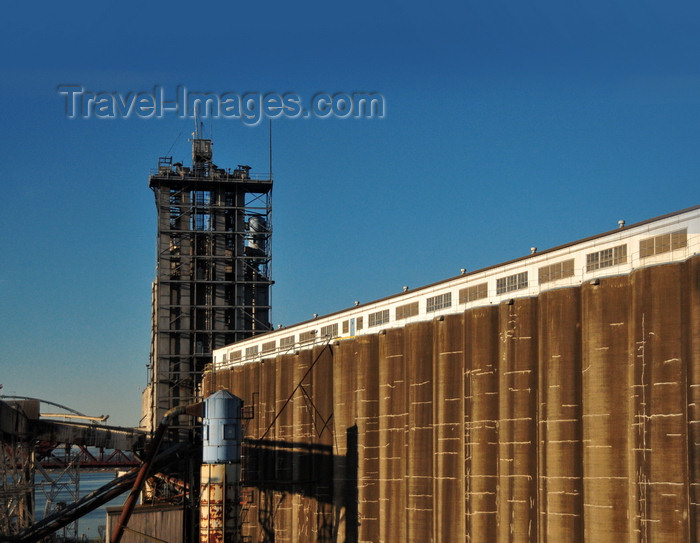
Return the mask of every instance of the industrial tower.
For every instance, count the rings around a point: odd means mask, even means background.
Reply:
[[[169,408],[195,402],[205,368],[211,361],[212,350],[270,329],[270,308],[271,212],[272,174],[251,175],[249,166],[240,165],[234,170],[218,168],[212,161],[212,140],[200,137],[200,130],[196,130],[192,140],[192,168],[172,162],[172,157],[160,157],[157,170],[149,178],[149,186],[154,192],[158,218],[157,249],[157,269],[152,291],[152,337],[149,384],[144,397],[144,425],[152,431]]]

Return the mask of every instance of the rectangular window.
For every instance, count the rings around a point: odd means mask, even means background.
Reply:
[[[193,191],[191,195],[191,199],[195,204],[200,205],[209,205],[211,202],[211,191]]]
[[[389,309],[377,312],[368,315],[368,327],[372,327],[381,325],[389,322]]]
[[[640,240],[640,258],[643,258],[655,255],[654,246],[654,238],[652,237]]]
[[[248,347],[245,349],[245,353],[246,357],[250,357],[254,356],[258,354],[258,346],[256,345],[254,346]]]
[[[337,323],[327,326],[321,327],[320,332],[320,336],[325,338],[326,337],[338,337],[338,324]]]
[[[361,316],[357,318],[357,329],[358,331],[363,329],[363,317]]]
[[[459,292],[459,303],[462,304],[481,299],[486,298],[488,294],[487,283],[482,283],[473,286],[462,289]]]
[[[617,265],[627,263],[627,249],[626,244],[588,254],[586,258],[586,264],[588,272]]]
[[[311,330],[306,332],[300,333],[299,337],[299,341],[302,342],[307,342],[311,341],[315,338],[316,330]]]
[[[687,229],[683,229],[671,233],[671,250],[674,250],[687,247]]]
[[[208,231],[213,229],[212,226],[211,215],[208,213],[204,213],[196,212],[190,219],[190,230]]]
[[[263,353],[268,353],[274,351],[276,347],[276,341],[272,340],[274,341],[267,342],[262,344],[261,348]]]
[[[427,297],[427,301],[426,312],[433,312],[441,309],[446,308],[451,306],[451,293],[448,292],[443,294],[428,298]]]
[[[223,439],[227,441],[235,441],[237,438],[237,424],[228,424],[224,423],[223,434]]]
[[[574,259],[570,259],[565,261],[542,267],[538,271],[538,280],[540,284],[572,276],[574,275]]]
[[[240,360],[242,355],[242,351],[241,350],[237,350],[231,352],[229,357],[231,361]]]
[[[640,258],[643,258],[664,253],[687,246],[687,229],[682,229],[666,234],[658,235],[640,240]]]
[[[528,287],[528,272],[524,272],[497,279],[496,289],[498,294],[501,294],[526,288]]]
[[[659,254],[660,253],[670,252],[670,234],[664,234],[666,235],[655,236],[655,253]]]
[[[414,302],[400,306],[398,306],[395,311],[395,316],[396,320],[399,320],[407,318],[418,315],[419,311],[419,302]]]
[[[348,334],[349,332],[349,320],[346,320],[342,322],[342,333],[344,334]]]
[[[296,336],[292,335],[280,339],[280,348],[288,348],[294,346],[295,342],[295,337]]]

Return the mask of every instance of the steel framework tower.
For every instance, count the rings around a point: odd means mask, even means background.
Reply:
[[[157,171],[149,177],[149,186],[154,192],[158,216],[157,268],[152,297],[152,337],[149,391],[144,403],[145,424],[153,430],[168,409],[195,401],[205,367],[211,360],[212,350],[270,329],[270,309],[271,211],[272,175],[251,176],[249,166],[240,165],[232,171],[218,168],[212,161],[212,141],[195,134],[192,143],[192,168],[172,162],[172,157],[160,157]]]

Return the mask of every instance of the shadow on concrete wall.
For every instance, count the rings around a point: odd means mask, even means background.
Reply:
[[[334,455],[332,445],[311,443],[246,439],[243,445],[243,462],[242,467],[243,487],[255,487],[261,492],[258,507],[258,521],[262,530],[262,542],[274,542],[274,525],[275,515],[287,496],[295,494],[313,499],[319,503],[316,521],[317,542],[338,543],[338,526],[344,511],[345,519],[345,543],[354,543],[358,542],[358,429],[356,425],[347,429],[347,451],[345,455]]]

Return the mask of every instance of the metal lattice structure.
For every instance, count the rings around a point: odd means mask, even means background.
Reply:
[[[153,288],[153,312],[150,393],[145,402],[146,426],[153,428],[168,409],[195,401],[205,366],[210,363],[212,350],[270,329],[270,313],[271,209],[272,175],[252,176],[249,166],[240,165],[232,171],[218,168],[212,161],[212,140],[195,137],[192,142],[192,168],[184,167],[179,163],[172,164],[172,157],[161,157],[157,171],[150,176],[149,185],[154,192],[158,216],[157,253],[157,274]]]
[[[34,520],[34,468],[32,460],[32,452],[27,442],[10,435],[4,437],[0,446],[0,534],[11,535],[17,534],[32,524]]]
[[[53,458],[60,459],[63,468],[46,470],[41,463],[36,463],[37,472],[41,475],[35,481],[35,493],[39,494],[44,498],[45,502],[42,518],[46,518],[63,510],[70,505],[78,501],[80,497],[80,461],[81,457],[79,449],[75,450],[69,443],[61,447],[57,447],[52,451]],[[76,519],[61,528],[61,532],[63,539],[71,538],[75,539],[78,537],[79,521]]]

